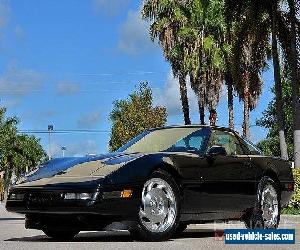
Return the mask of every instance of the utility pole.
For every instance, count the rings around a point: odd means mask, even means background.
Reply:
[[[51,133],[53,130],[53,125],[48,125],[48,151],[49,159],[53,158],[52,157],[51,152]]]
[[[62,146],[64,147],[61,147],[62,153],[62,157],[66,157],[65,156],[66,147]]]

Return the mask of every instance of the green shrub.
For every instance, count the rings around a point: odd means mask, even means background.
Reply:
[[[291,200],[285,208],[283,208],[282,213],[289,214],[300,214],[300,169],[294,169],[293,172],[295,183],[294,193]]]

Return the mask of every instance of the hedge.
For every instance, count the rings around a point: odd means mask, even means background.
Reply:
[[[295,182],[295,186],[294,193],[291,200],[287,205],[287,206],[283,208],[282,213],[287,214],[300,214],[300,170],[299,168],[297,169],[293,169],[293,173]]]

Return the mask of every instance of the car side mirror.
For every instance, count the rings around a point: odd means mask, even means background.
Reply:
[[[212,157],[215,156],[221,155],[222,156],[226,156],[227,154],[227,153],[224,147],[216,145],[213,146],[208,150],[207,155]]]

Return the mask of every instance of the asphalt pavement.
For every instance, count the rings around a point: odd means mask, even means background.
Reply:
[[[243,223],[220,223],[188,226],[190,227],[178,237],[165,242],[135,242],[127,231],[107,232],[82,232],[71,241],[56,241],[52,240],[46,236],[40,231],[36,230],[26,230],[24,227],[24,217],[6,212],[3,204],[0,204],[0,250],[21,249],[31,250],[66,249],[88,249],[86,250],[101,249],[115,250],[122,249],[128,249],[132,250],[137,249],[178,249],[182,250],[187,249],[272,249],[300,249],[300,216],[282,216],[281,221],[280,228],[289,228],[296,229],[296,245],[225,245],[222,237],[216,237],[216,232],[221,232],[225,229],[234,228],[244,228]]]

